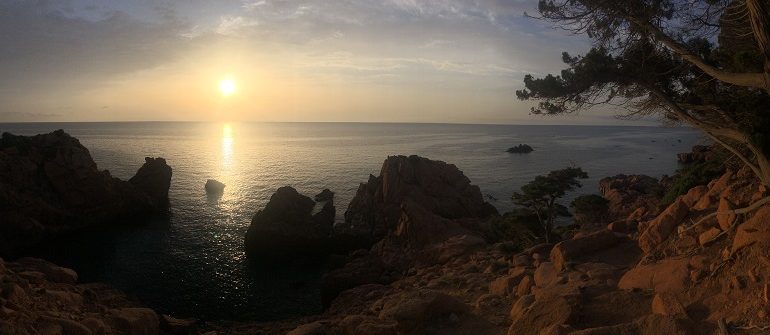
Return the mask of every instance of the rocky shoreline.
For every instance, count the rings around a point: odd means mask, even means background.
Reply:
[[[130,180],[125,181],[112,177],[107,170],[102,171],[98,169],[89,152],[78,140],[60,129],[51,133],[32,136],[20,136],[4,133],[0,139],[0,215],[3,219],[0,225],[0,256],[14,255],[22,248],[32,246],[50,237],[84,229],[121,223],[152,216],[163,215],[168,205],[168,190],[171,182],[172,170],[163,158],[146,158],[144,163]]]
[[[327,191],[317,202],[289,187],[278,189],[264,209],[256,213],[244,242],[248,256],[272,259],[331,255],[333,267],[324,277],[321,292],[326,309],[318,315],[271,322],[212,322],[204,324],[157,314],[102,284],[77,284],[77,273],[40,260],[24,258],[11,262],[0,262],[0,333],[111,334],[207,333],[212,334],[571,334],[760,334],[770,322],[770,241],[768,192],[746,168],[730,169],[706,185],[697,185],[667,204],[662,201],[672,182],[638,175],[618,175],[600,181],[601,196],[608,202],[601,222],[595,222],[553,244],[522,245],[496,239],[489,232],[499,215],[484,199],[479,189],[453,165],[416,156],[394,156],[386,158],[379,176],[372,176],[362,185],[346,210],[344,224],[334,225],[333,193]],[[29,178],[31,172],[19,173],[16,162],[37,161],[36,168],[21,171],[46,171],[46,164],[78,161],[77,168],[63,169],[84,178],[97,176],[105,190],[121,189],[122,204],[132,203],[134,194],[143,194],[144,206],[133,207],[157,209],[168,189],[165,161],[148,159],[135,178],[123,183],[96,169],[83,147],[62,131],[36,140],[54,146],[66,144],[53,155],[34,154],[26,158],[28,139],[4,134],[0,147],[0,182],[9,183],[17,178]],[[37,193],[33,198],[18,187],[2,193],[9,200],[25,196],[40,202],[50,199]],[[13,216],[41,220],[31,212],[19,210]],[[53,184],[61,174],[47,173],[42,180]],[[57,207],[71,204],[56,197]],[[43,192],[55,187],[34,189]]]

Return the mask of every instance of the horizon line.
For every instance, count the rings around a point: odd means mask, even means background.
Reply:
[[[91,123],[95,124],[102,123],[200,123],[241,123],[264,124],[395,124],[413,124],[436,125],[463,125],[510,126],[597,126],[620,127],[655,127],[678,128],[692,128],[685,125],[650,124],[649,122],[641,122],[637,125],[621,124],[542,124],[535,123],[531,124],[503,123],[476,123],[454,122],[416,122],[394,121],[189,121],[167,120],[136,120],[126,121],[121,121],[0,121],[0,124],[60,124]]]

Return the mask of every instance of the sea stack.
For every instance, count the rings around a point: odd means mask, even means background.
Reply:
[[[225,186],[225,184],[216,180],[212,179],[208,179],[206,182],[205,187],[205,191],[209,194],[222,194],[224,190]]]

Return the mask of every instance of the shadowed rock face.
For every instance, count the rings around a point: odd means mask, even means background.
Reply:
[[[318,213],[313,214],[313,210],[316,204],[312,199],[299,193],[292,187],[286,186],[278,189],[272,196],[266,207],[254,216],[247,232],[245,242],[247,254],[254,260],[270,262],[292,257],[324,255],[331,251],[333,244],[331,238],[335,214],[335,209],[331,200],[325,203]]]
[[[75,138],[60,130],[51,133],[32,136],[20,136],[4,133],[0,139],[0,218],[0,254],[7,254],[21,247],[29,246],[47,237],[101,224],[111,224],[129,217],[133,218],[161,213],[165,210],[168,200],[168,192],[171,176],[171,169],[162,158],[146,158],[146,162],[129,182],[114,178],[106,171],[99,171],[88,150]]]
[[[172,173],[171,167],[167,165],[165,158],[156,158],[146,157],[144,165],[137,171],[136,175],[129,179],[129,183],[135,186],[136,188],[150,196],[153,201],[160,206],[168,204],[168,194]]]
[[[390,156],[385,160],[379,177],[370,176],[368,182],[360,185],[356,194],[345,213],[345,224],[338,227],[338,232],[370,238],[375,241],[383,237],[398,224],[401,214],[401,205],[406,199],[415,202],[429,212],[446,219],[485,218],[498,213],[496,209],[484,201],[478,186],[472,185],[469,179],[454,165],[417,156]]]

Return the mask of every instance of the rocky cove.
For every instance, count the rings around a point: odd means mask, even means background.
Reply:
[[[490,223],[501,216],[456,166],[416,156],[391,156],[386,159],[379,174],[361,185],[346,210],[344,224],[334,225],[335,200],[327,196],[317,202],[289,187],[279,188],[265,207],[256,210],[243,246],[251,258],[270,261],[309,256],[327,256],[330,268],[322,280],[321,294],[326,309],[317,315],[270,322],[197,321],[159,314],[123,293],[103,284],[79,283],[76,272],[39,259],[19,257],[23,250],[56,235],[120,221],[120,217],[163,215],[172,171],[163,159],[147,159],[134,178],[122,182],[97,169],[86,148],[66,133],[60,131],[31,137],[4,135],[0,143],[1,229],[6,260],[1,263],[0,333],[25,334],[155,334],[159,333],[266,334],[645,334],[760,333],[766,324],[770,262],[766,251],[770,240],[765,229],[769,207],[761,203],[768,193],[744,167],[729,167],[711,182],[691,188],[667,204],[662,198],[670,183],[639,175],[621,175],[601,180],[600,190],[608,203],[606,216],[552,244],[513,245],[490,234]],[[735,211],[760,201],[752,211]]]

